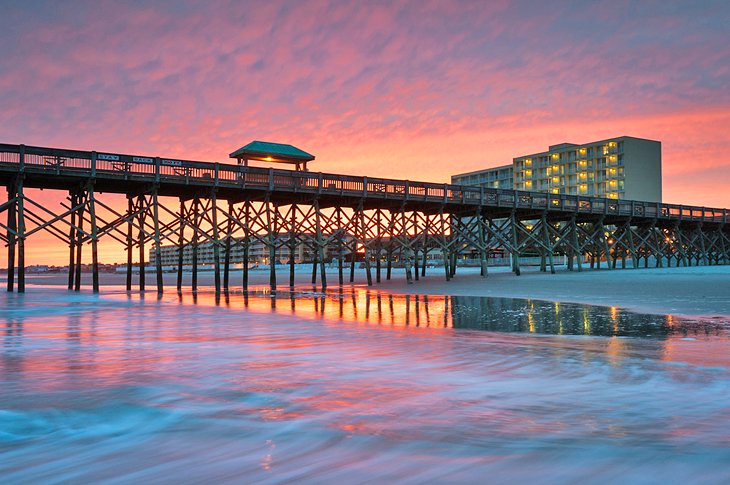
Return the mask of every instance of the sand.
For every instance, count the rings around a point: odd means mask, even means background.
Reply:
[[[384,270],[381,283],[373,286],[373,291],[393,293],[530,298],[542,300],[615,306],[640,312],[698,317],[718,317],[730,319],[730,265],[722,266],[647,269],[587,270],[572,273],[560,267],[556,274],[542,273],[533,267],[524,268],[521,276],[516,276],[503,267],[491,268],[488,278],[481,278],[478,268],[460,268],[455,278],[448,282],[444,281],[443,268],[429,268],[427,277],[410,285],[406,284],[403,269],[394,269],[392,279],[386,282]],[[35,285],[66,285],[67,276],[63,274],[27,275],[28,292]],[[125,284],[125,276],[120,274],[101,274],[101,285],[117,288]],[[268,286],[269,274],[266,270],[250,271],[250,285],[264,287]],[[311,269],[297,272],[297,284],[311,288]],[[200,287],[213,286],[213,273],[203,271],[199,276]],[[281,289],[288,288],[288,268],[282,268],[278,273],[278,281]],[[241,271],[231,273],[231,288],[241,289]],[[176,274],[166,273],[164,278],[167,291],[174,290]],[[337,288],[337,269],[328,269],[329,288]],[[354,285],[361,287],[365,285],[365,271],[358,268]],[[147,290],[155,291],[155,274],[147,274]],[[90,291],[91,274],[83,274],[83,291]],[[190,274],[185,274],[184,286],[190,286]],[[134,281],[136,287],[137,278],[135,274]]]

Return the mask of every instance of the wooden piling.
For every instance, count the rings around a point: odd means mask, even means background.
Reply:
[[[221,276],[220,272],[221,268],[220,253],[220,240],[218,224],[218,210],[216,189],[212,189],[210,195],[211,213],[211,217],[213,237],[212,243],[213,247],[214,277],[215,292],[218,296],[221,291]]]
[[[289,248],[289,284],[290,288],[294,288],[295,284],[295,262],[296,240],[296,212],[297,208],[295,204],[292,204],[290,208],[290,225],[288,246]]]
[[[484,226],[485,222],[481,215],[480,210],[477,210],[475,217],[477,218],[478,228],[479,247],[480,263],[481,268],[480,273],[483,278],[486,278],[488,274],[487,259],[487,253],[485,233],[485,228]]]
[[[321,219],[321,212],[318,200],[314,200],[315,217],[316,243],[316,248],[320,265],[320,275],[321,287],[323,291],[327,287],[326,270],[326,263],[324,250],[326,242],[323,237]]]
[[[229,284],[230,272],[231,254],[233,234],[233,223],[232,214],[234,213],[233,208],[233,204],[228,200],[228,211],[227,224],[225,248],[224,267],[223,289],[226,294],[229,292]]]
[[[75,252],[76,230],[76,213],[75,208],[78,203],[78,199],[74,191],[69,191],[69,200],[71,205],[70,222],[68,238],[69,242],[69,258],[68,281],[68,290],[73,290],[73,287],[75,278],[74,274],[75,268]]]
[[[242,263],[243,267],[242,282],[243,291],[248,291],[249,273],[249,260],[250,238],[250,213],[251,205],[250,200],[246,199],[244,202],[243,210],[244,216],[244,228],[243,251],[243,259]]]
[[[159,218],[159,205],[157,189],[156,187],[152,192],[153,215],[153,221],[155,237],[154,244],[155,256],[156,284],[157,294],[159,295],[163,294],[164,288],[162,264],[161,237]]]
[[[16,188],[17,200],[16,198],[17,210],[17,243],[18,247],[17,262],[17,289],[18,293],[25,293],[25,216],[24,201],[23,180],[21,175],[17,180]]]
[[[555,274],[555,269],[553,255],[554,250],[553,246],[550,242],[551,238],[548,226],[547,216],[545,212],[543,212],[542,217],[543,238],[546,245],[546,252],[548,257],[550,269],[551,274]]]
[[[271,291],[275,292],[277,288],[276,269],[276,227],[278,211],[278,207],[268,200],[265,202],[266,206],[267,238],[268,242],[267,244],[269,253],[270,287]]]
[[[515,275],[520,276],[521,272],[520,271],[519,243],[517,231],[517,223],[516,214],[513,209],[510,216],[510,220],[512,243],[512,268]]]
[[[126,280],[126,287],[127,291],[131,291],[132,285],[132,271],[133,259],[132,255],[133,247],[133,217],[134,211],[132,197],[128,195],[127,200],[128,200],[127,221],[127,257]],[[78,203],[78,198],[76,198],[76,206]]]
[[[200,202],[199,197],[195,196],[193,200],[192,205],[193,234],[192,247],[192,266],[191,285],[193,293],[197,293],[198,283],[198,251],[200,227],[200,223],[201,219],[200,214]]]
[[[81,284],[81,271],[82,267],[81,258],[82,258],[84,215],[84,207],[88,196],[80,191],[77,217],[78,223],[76,235],[76,256],[75,260],[76,266],[75,270],[74,291],[79,292]]]
[[[144,293],[146,285],[146,269],[145,265],[146,260],[145,247],[146,236],[144,230],[146,221],[147,205],[146,195],[140,195],[138,198],[138,225],[139,233],[138,231],[139,267],[139,291]]]
[[[177,252],[178,259],[177,272],[176,287],[178,292],[182,291],[183,272],[184,260],[184,252],[185,246],[184,242],[185,222],[185,214],[186,212],[184,199],[181,197],[179,200],[180,207],[179,211],[179,220]]]
[[[98,252],[98,233],[94,187],[93,183],[90,183],[87,188],[89,211],[91,230],[92,262],[92,293],[99,293],[99,275]]]

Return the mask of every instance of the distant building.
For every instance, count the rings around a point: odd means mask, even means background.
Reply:
[[[655,202],[662,202],[661,143],[657,141],[625,136],[582,144],[563,143],[550,146],[548,151],[514,158],[513,164],[452,176],[452,184],[477,185],[489,188],[512,188],[519,190],[580,195]]]
[[[293,257],[295,264],[314,261],[314,235],[298,235]],[[256,238],[251,238],[249,242],[249,251],[248,258],[249,264],[256,264],[267,265],[271,263],[269,248],[265,243]],[[284,264],[289,262],[290,258],[289,234],[278,234],[275,238],[275,259],[274,264]],[[202,241],[198,244],[197,255],[199,265],[209,265],[214,263],[213,243],[209,241]],[[179,260],[178,250],[177,246],[161,246],[161,258],[162,266],[171,267],[177,267]],[[242,264],[244,255],[243,238],[234,238],[231,242],[231,264]],[[325,246],[325,261],[329,261],[339,256],[339,248],[336,241]],[[188,244],[183,247],[183,266],[192,266],[193,254],[193,244]],[[350,251],[347,245],[352,243],[353,238],[347,234],[344,239],[343,254],[345,258],[349,259]],[[152,247],[149,251],[149,264],[153,266],[156,262],[155,251]],[[219,250],[221,264],[225,260],[225,246]],[[300,242],[303,236],[305,243]]]

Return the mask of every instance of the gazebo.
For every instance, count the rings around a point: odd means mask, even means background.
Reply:
[[[297,171],[302,170],[307,172],[307,163],[314,160],[314,156],[292,145],[260,141],[252,141],[252,142],[233,152],[229,156],[238,160],[239,165],[248,166],[249,160],[268,162],[285,163],[295,165]]]

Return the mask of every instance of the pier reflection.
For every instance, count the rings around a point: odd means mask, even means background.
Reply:
[[[219,296],[210,293],[178,294],[180,302],[237,307],[260,312],[273,312],[308,317],[394,326],[434,327],[534,334],[664,338],[669,336],[688,337],[724,335],[727,322],[688,320],[669,315],[640,314],[615,307],[606,307],[582,304],[553,302],[529,299],[463,296],[390,294],[355,288],[346,290],[322,292],[303,289],[273,292],[264,289]]]

